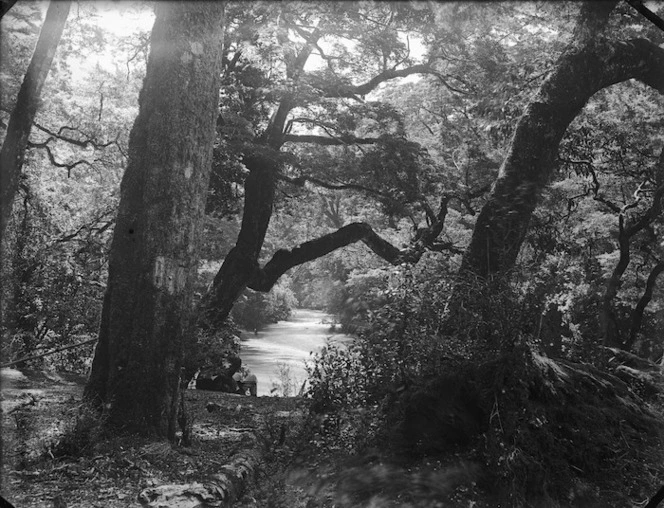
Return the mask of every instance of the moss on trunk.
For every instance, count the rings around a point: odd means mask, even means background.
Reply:
[[[130,135],[128,164],[121,186],[121,198],[110,255],[109,280],[104,302],[99,340],[85,396],[104,404],[111,424],[131,430],[173,438],[176,430],[177,404],[184,339],[192,330],[193,285],[197,272],[199,230],[204,208],[211,164],[220,77],[220,60],[222,41],[223,3],[161,3],[157,6],[146,76],[139,100],[139,113]]]

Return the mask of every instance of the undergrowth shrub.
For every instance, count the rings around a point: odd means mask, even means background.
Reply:
[[[383,439],[400,422],[393,419],[397,413],[388,410],[404,392],[418,389],[452,365],[491,358],[498,352],[527,341],[536,322],[533,302],[518,294],[506,284],[498,284],[488,292],[485,286],[440,281],[402,266],[383,295],[385,305],[368,313],[370,326],[348,345],[327,344],[308,367],[310,386],[308,394],[312,401],[311,410],[324,415],[320,441],[332,446],[342,443],[346,450],[358,450],[375,445],[376,439]],[[452,291],[456,295],[454,303],[448,300]]]
[[[275,372],[277,378],[276,380],[272,380],[270,394],[276,394],[282,397],[290,397],[299,395],[302,391],[306,380],[300,379],[296,377],[290,364],[283,362],[277,362]]]
[[[247,289],[242,294],[233,307],[231,316],[238,325],[249,330],[260,329],[270,323],[288,319],[292,311],[298,304],[297,299],[290,285],[289,277],[283,277],[268,293],[264,293]]]
[[[664,434],[657,416],[647,405],[639,407],[640,400],[618,380],[588,365],[534,356],[530,348],[523,347],[477,367],[476,379],[487,398],[483,404],[491,410],[488,431],[483,435],[480,448],[486,461],[492,486],[510,506],[520,507],[533,506],[610,506],[617,507],[628,506],[633,500],[647,497],[650,485],[654,485],[664,472]]]
[[[370,326],[347,346],[328,344],[308,366],[314,430],[312,441],[322,449],[336,450],[358,455],[373,448],[400,453],[399,442],[407,426],[402,425],[414,407],[403,401],[425,401],[421,414],[430,421],[451,416],[441,427],[461,431],[469,409],[477,409],[480,426],[456,451],[483,463],[482,487],[510,506],[624,506],[635,499],[643,499],[657,475],[663,474],[662,432],[650,407],[623,384],[593,365],[575,363],[565,359],[551,360],[538,354],[538,326],[542,313],[541,294],[520,291],[501,279],[485,284],[472,281],[449,283],[422,279],[405,272],[398,283],[385,293],[386,305],[370,313]],[[448,389],[439,385],[443,381],[463,384],[463,389]],[[475,394],[477,400],[467,401],[466,393]],[[433,436],[445,442],[450,435]],[[420,453],[452,453],[425,451]]]
[[[232,319],[227,319],[223,327],[212,332],[198,330],[193,336],[189,338],[186,345],[183,363],[184,371],[184,378],[182,382],[185,386],[194,376],[198,369],[216,365],[221,365],[226,357],[233,354],[237,355],[240,347],[239,330]]]
[[[89,403],[84,402],[76,408],[75,413],[68,422],[65,423],[65,428],[63,433],[53,450],[53,455],[57,457],[71,456],[76,457],[88,455],[94,453],[95,447],[103,438],[106,433],[105,427],[106,417]]]

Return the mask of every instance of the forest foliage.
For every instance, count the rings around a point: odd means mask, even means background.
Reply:
[[[429,225],[441,194],[449,201],[439,252],[431,251],[424,261],[442,267],[437,278],[453,276],[477,215],[511,138],[515,122],[569,38],[574,14],[572,5],[553,13],[552,7],[443,5],[432,12],[401,6],[393,11],[375,7],[374,29],[367,30],[363,12],[324,3],[302,16],[302,22],[324,14],[329,21],[317,52],[303,82],[293,82],[284,65],[302,43],[296,25],[252,24],[251,19],[270,19],[279,9],[258,2],[252,9],[230,6],[219,130],[229,149],[217,152],[211,183],[201,277],[231,249],[239,228],[245,173],[240,155],[256,143],[286,91],[297,106],[280,156],[285,167],[261,255],[264,264],[278,249],[287,249],[355,221],[366,222],[395,244],[408,244],[413,232]],[[95,21],[105,13],[84,2],[69,21],[55,57],[28,149],[26,166],[7,239],[12,246],[4,274],[14,283],[3,287],[14,297],[5,299],[6,358],[16,358],[37,348],[64,345],[95,333],[105,278],[105,264],[131,124],[147,55],[150,8],[139,4],[123,6],[123,16],[142,20],[142,30],[119,32]],[[542,332],[565,338],[559,348],[574,349],[579,341],[596,342],[607,283],[619,260],[619,219],[635,224],[653,204],[661,147],[661,96],[637,82],[625,82],[596,93],[570,127],[561,144],[558,169],[535,214],[520,257],[517,279],[540,293],[544,302]],[[267,297],[333,311],[347,328],[364,323],[370,310],[380,308],[391,269],[357,244],[293,269],[280,286],[297,297]],[[630,238],[630,260],[611,303],[619,333],[639,352],[654,359],[662,348],[653,335],[662,322],[661,292],[654,283],[654,293],[644,311],[641,329],[632,334],[634,309],[643,296],[649,276],[662,261],[660,216]],[[3,115],[9,113],[44,14],[36,5],[27,4],[12,10],[3,21]],[[434,62],[432,73],[385,81],[362,100],[322,96],[317,80],[328,74],[339,89],[380,72],[381,57],[384,65],[393,61]],[[646,35],[656,42],[663,36],[622,5],[611,32],[617,36]],[[320,145],[320,138],[377,139],[370,144]],[[312,142],[295,142],[299,132],[312,132]],[[252,299],[270,306],[263,296],[243,295],[241,305]],[[391,15],[390,29],[380,30],[379,18]],[[297,39],[284,45],[284,34],[290,30]],[[282,19],[297,19],[287,9]],[[273,319],[288,314],[274,309]]]
[[[577,363],[605,370],[610,362],[607,346],[621,348],[651,362],[663,361],[664,291],[660,275],[664,269],[664,100],[661,91],[634,79],[613,84],[592,95],[568,126],[552,157],[555,163],[520,242],[516,261],[505,273],[459,277],[475,228],[513,145],[520,120],[536,108],[531,102],[579,36],[577,3],[516,3],[326,2],[310,3],[228,2],[225,13],[219,114],[193,303],[206,327],[190,337],[191,353],[184,363],[190,371],[236,348],[237,326],[252,330],[288,317],[293,307],[316,308],[331,313],[344,331],[359,337],[348,347],[327,347],[309,367],[312,410],[328,415],[333,430],[319,435],[352,452],[371,447],[408,419],[410,396],[442,375],[467,377],[478,403],[468,410],[491,416],[483,451],[496,463],[496,478],[524,481],[509,494],[565,498],[562,486],[570,482],[569,471],[556,463],[547,493],[536,485],[547,473],[546,454],[557,446],[575,455],[565,431],[551,431],[536,445],[518,430],[561,415],[530,405],[526,416],[517,413],[520,403],[549,401],[555,383],[540,387],[536,373],[551,366],[539,358],[557,358],[572,377]],[[29,141],[11,221],[2,238],[2,359],[8,361],[93,338],[98,332],[123,171],[128,163],[128,141],[146,68],[153,15],[150,3],[136,2],[119,6],[82,2],[73,7],[47,79]],[[2,18],[2,128],[4,133],[45,15],[40,3],[18,3]],[[624,2],[617,4],[598,40],[612,44],[638,37],[661,49],[664,33]],[[631,433],[621,445],[599,461],[606,466],[621,452],[629,453],[633,496],[647,488],[635,479],[656,459]],[[22,365],[88,372],[92,346],[31,360]],[[502,384],[515,390],[505,402],[505,427],[498,431],[488,390]],[[601,455],[614,434],[588,441],[587,457]],[[514,377],[503,372],[516,358],[522,360]],[[578,469],[599,467],[576,455]],[[607,427],[616,423],[597,399]],[[574,414],[575,424],[590,424],[583,414]],[[601,483],[599,468],[589,479]],[[632,426],[650,425],[635,417]]]

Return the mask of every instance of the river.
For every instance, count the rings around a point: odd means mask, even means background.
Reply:
[[[318,352],[329,338],[333,342],[343,342],[351,339],[347,335],[330,332],[331,316],[321,311],[306,309],[295,309],[288,321],[282,321],[267,326],[256,334],[244,330],[241,335],[241,349],[240,354],[243,366],[248,368],[258,379],[258,395],[282,395],[283,391],[280,387],[284,377],[278,373],[288,371],[291,389],[291,395],[295,395],[307,378],[305,361],[311,358],[310,352]]]

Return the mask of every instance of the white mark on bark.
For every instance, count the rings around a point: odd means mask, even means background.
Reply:
[[[190,224],[189,232],[189,236],[187,246],[187,250],[189,253],[193,253],[195,249],[196,245],[197,237],[197,232],[196,225],[192,223],[193,224]]]
[[[162,256],[158,256],[155,260],[153,281],[155,286],[159,288],[164,285],[165,264],[165,258]]]
[[[154,284],[157,288],[164,289],[171,295],[182,291],[185,287],[187,279],[187,271],[186,267],[182,265],[175,260],[161,256],[157,256],[155,260],[153,278]]]
[[[198,42],[192,42],[190,43],[191,51],[193,54],[198,56],[202,55],[204,51],[204,47],[202,43]]]
[[[190,163],[185,167],[184,172],[185,177],[187,180],[190,179],[193,173],[193,165]]]
[[[194,57],[193,57],[191,53],[187,52],[184,52],[181,57],[181,61],[183,64],[187,64],[192,61]]]

